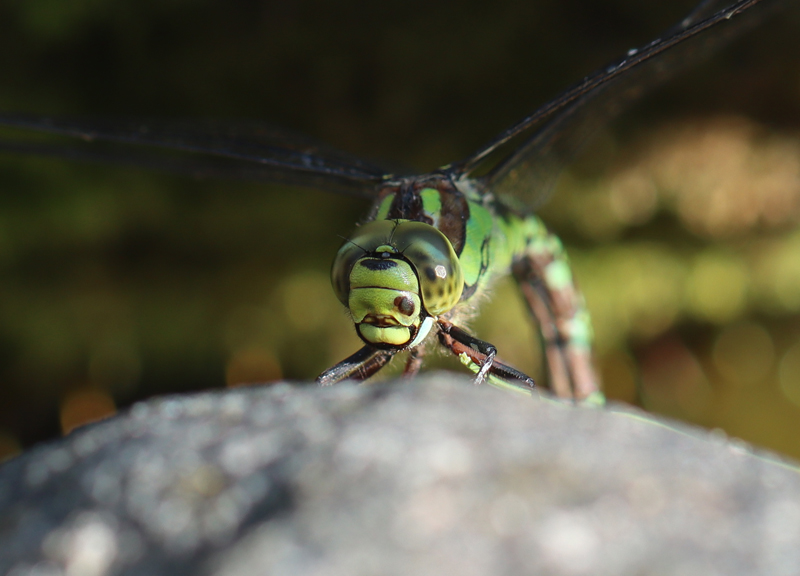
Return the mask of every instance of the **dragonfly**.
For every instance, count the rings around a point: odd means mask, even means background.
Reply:
[[[528,309],[541,331],[551,389],[558,397],[583,402],[603,403],[600,381],[592,359],[592,331],[589,311],[574,279],[565,247],[534,212],[552,192],[559,174],[593,132],[646,91],[688,64],[762,21],[768,12],[790,0],[705,0],[664,35],[590,75],[492,139],[469,156],[424,174],[408,174],[361,159],[298,135],[260,125],[216,122],[144,122],[71,120],[18,113],[0,113],[0,126],[78,138],[89,145],[62,146],[34,141],[0,140],[0,151],[125,164],[208,177],[238,177],[320,189],[370,199],[374,205],[365,220],[345,241],[332,264],[331,281],[336,296],[348,311],[363,347],[317,377],[320,386],[370,378],[401,352],[408,352],[403,375],[413,376],[420,371],[426,349],[437,344],[458,357],[474,374],[475,382],[526,392],[535,390],[534,379],[499,360],[497,348],[470,333],[466,324],[497,278],[510,274],[516,279]],[[127,150],[98,147],[97,143],[124,144]]]

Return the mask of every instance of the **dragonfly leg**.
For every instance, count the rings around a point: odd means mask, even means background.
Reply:
[[[550,244],[550,250],[530,251],[513,263],[512,271],[522,291],[529,310],[538,322],[544,341],[550,375],[551,387],[557,396],[579,400],[596,397],[601,398],[599,383],[592,361],[591,350],[591,326],[588,312],[583,297],[573,281],[566,255],[558,240]],[[549,239],[555,238],[548,234]]]
[[[410,378],[416,376],[421,369],[424,353],[424,348],[418,346],[411,349],[404,368],[403,375],[406,378]]]
[[[373,375],[389,362],[396,352],[392,350],[379,350],[369,346],[365,346],[354,354],[319,375],[316,380],[317,384],[323,386],[329,386],[348,379],[359,381],[365,380]]]
[[[438,321],[439,327],[438,335],[440,342],[454,354],[460,357],[465,354],[474,366],[478,367],[475,383],[480,385],[490,374],[506,381],[510,381],[516,384],[520,384],[527,388],[535,388],[533,379],[521,372],[496,360],[496,348],[491,344],[476,338],[448,321],[440,318]]]

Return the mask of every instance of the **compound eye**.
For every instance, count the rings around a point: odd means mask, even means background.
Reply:
[[[463,288],[463,274],[460,263],[448,239],[436,228],[423,222],[401,222],[394,231],[393,239],[398,250],[414,266],[419,278],[424,309],[431,315],[438,316],[453,308],[459,301]]]
[[[383,220],[368,223],[356,229],[347,241],[341,247],[334,261],[331,271],[331,279],[333,287],[338,299],[346,306],[348,305],[350,286],[350,275],[355,263],[377,248],[387,244],[397,224],[393,221]],[[387,251],[382,251],[379,258],[391,258],[392,254]]]

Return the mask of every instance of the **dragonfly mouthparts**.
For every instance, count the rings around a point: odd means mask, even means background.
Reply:
[[[396,319],[391,316],[386,315],[368,314],[361,322],[364,323],[380,327],[386,327],[399,326],[400,324]]]

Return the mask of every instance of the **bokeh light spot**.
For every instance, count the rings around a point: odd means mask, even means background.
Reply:
[[[784,237],[763,242],[759,245],[759,249],[754,260],[755,264],[753,276],[754,280],[754,285],[758,290],[756,297],[764,303],[765,307],[779,313],[788,311],[793,312],[800,310],[800,232],[796,231]]]
[[[76,428],[92,422],[106,418],[116,413],[116,407],[114,401],[106,391],[88,387],[72,391],[63,398],[60,408],[60,421],[63,434],[67,434]]]
[[[641,357],[642,391],[645,408],[668,415],[698,417],[706,412],[711,403],[712,393],[708,379],[701,365],[694,354],[681,340],[674,336],[667,336],[651,344],[644,352]]]
[[[650,219],[658,206],[658,196],[656,187],[650,176],[644,169],[631,169],[625,171],[614,178],[610,186],[610,202],[612,210],[619,220],[626,225],[639,225]]]
[[[775,352],[772,337],[762,326],[754,323],[747,322],[733,325],[723,330],[714,343],[712,356],[715,366],[723,378],[736,385],[752,385],[764,379],[769,373],[775,361]]]
[[[19,442],[15,436],[5,431],[0,431],[0,462],[7,460],[21,453],[22,450]]]
[[[275,355],[269,350],[262,348],[250,348],[236,351],[226,365],[226,384],[230,387],[260,383],[273,382],[281,379],[282,375],[280,364]]]
[[[688,279],[687,294],[689,308],[694,315],[704,320],[720,323],[730,320],[740,314],[746,303],[748,283],[748,272],[742,261],[737,257],[711,250],[707,250],[699,255],[694,261],[691,273]]]

